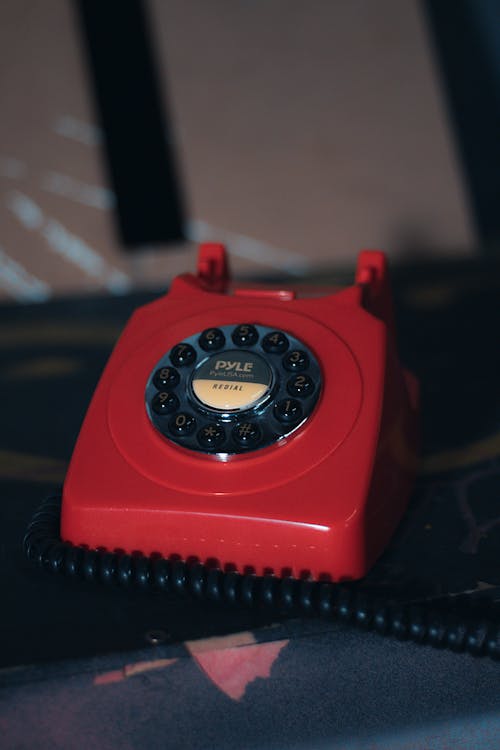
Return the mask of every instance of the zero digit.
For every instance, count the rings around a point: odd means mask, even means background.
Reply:
[[[196,428],[196,419],[189,413],[180,412],[173,417],[169,424],[169,428],[175,435],[182,436],[189,435]]]

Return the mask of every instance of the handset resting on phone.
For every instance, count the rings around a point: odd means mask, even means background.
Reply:
[[[174,279],[168,294],[134,312],[112,354],[97,387],[77,441],[62,493],[61,536],[64,543],[95,550],[195,562],[224,571],[336,581],[356,580],[364,576],[387,545],[407,505],[415,474],[418,437],[418,386],[414,377],[400,365],[397,354],[392,303],[384,253],[364,250],[359,257],[354,286],[340,290],[302,292],[293,288],[230,288],[224,246],[206,243],[200,247],[197,275],[185,274]]]

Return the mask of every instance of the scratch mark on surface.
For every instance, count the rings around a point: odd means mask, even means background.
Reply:
[[[61,483],[64,479],[67,467],[66,463],[60,460],[53,458],[4,450],[0,450],[0,478],[11,480],[40,482]]]
[[[500,455],[500,432],[499,432],[458,449],[443,451],[424,458],[422,465],[422,473],[427,474],[434,474],[455,469],[463,469],[490,458],[493,458]]]
[[[56,220],[49,217],[45,217],[41,208],[29,197],[21,193],[13,192],[10,196],[8,207],[26,229],[40,231],[52,251],[59,256],[102,284],[110,291],[115,294],[123,294],[131,289],[132,283],[128,275],[117,269],[110,267],[99,253],[88,245],[84,240],[71,232]]]
[[[190,653],[193,655],[210,651],[219,650],[226,648],[234,648],[245,645],[253,645],[257,642],[254,634],[250,631],[243,632],[220,636],[214,636],[207,638],[188,641],[184,644]]]
[[[429,482],[425,491],[428,506],[430,502],[440,500],[439,493],[442,489],[451,490],[453,500],[457,505],[461,517],[466,527],[466,534],[459,547],[460,551],[466,554],[477,554],[480,542],[490,530],[500,525],[500,514],[479,523],[474,513],[473,506],[469,497],[469,488],[476,482],[491,477],[500,477],[500,463],[497,459],[480,466],[476,471],[452,480],[438,480]]]
[[[23,302],[32,302],[39,303],[47,301],[52,296],[52,291],[49,285],[29,272],[17,261],[10,257],[4,250],[0,248],[0,287],[11,296],[18,301]]]
[[[44,223],[44,216],[42,211],[38,205],[24,194],[17,192],[13,192],[8,203],[9,208],[23,226],[27,229],[32,231],[41,229]]]
[[[177,661],[177,658],[167,658],[151,661],[143,661],[127,665],[124,668],[126,678],[154,670],[162,669],[171,665]]]
[[[17,380],[35,380],[41,378],[45,378],[58,377],[62,375],[66,376],[82,369],[83,362],[79,359],[71,357],[52,356],[54,357],[43,357],[31,359],[11,364],[1,369],[0,374],[5,378]]]
[[[92,325],[77,323],[66,323],[46,321],[42,321],[38,326],[18,324],[0,326],[0,345],[6,347],[21,348],[25,346],[42,346],[54,344],[62,345],[83,345],[94,346],[103,345],[108,347],[115,342],[122,330],[119,326],[102,322]]]
[[[482,539],[486,537],[489,531],[500,524],[500,515],[494,517],[481,523],[475,517],[468,495],[468,490],[471,484],[480,479],[500,474],[498,465],[492,464],[483,470],[479,470],[473,474],[456,480],[453,484],[456,488],[458,505],[462,518],[465,522],[468,529],[468,533],[460,546],[460,550],[467,554],[477,554],[479,545]]]
[[[63,115],[55,121],[53,128],[54,132],[59,135],[78,142],[88,146],[94,146],[99,144],[102,140],[102,134],[100,129],[94,125],[90,124],[70,115]]]
[[[119,669],[115,670],[111,670],[96,676],[93,680],[93,685],[106,685],[120,682],[125,680],[125,676],[124,669]]]
[[[113,208],[115,201],[114,193],[108,188],[79,181],[70,176],[51,171],[44,176],[41,184],[43,189],[47,191],[64,197],[75,202],[105,211]]]
[[[178,661],[178,658],[165,658],[152,661],[145,661],[129,664],[120,669],[112,670],[95,676],[93,680],[93,686],[106,685],[116,683],[132,677],[152,671],[163,669]]]
[[[500,288],[500,280],[497,275],[484,273],[471,274],[468,278],[449,279],[444,283],[427,283],[411,286],[404,293],[405,300],[414,307],[422,309],[435,309],[448,307],[458,301],[463,295],[474,293],[482,293],[486,290]]]

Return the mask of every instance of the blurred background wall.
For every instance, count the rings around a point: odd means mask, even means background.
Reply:
[[[168,128],[167,148],[173,153],[183,206],[184,238],[137,241],[126,249],[116,221],[116,198],[105,156],[105,144],[79,4],[66,0],[2,0],[0,12],[0,299],[42,301],[54,295],[103,291],[119,294],[137,286],[163,286],[178,272],[192,268],[195,241],[225,240],[231,249],[234,269],[239,276],[300,275],[329,266],[350,265],[361,247],[380,247],[397,260],[426,256],[443,257],[471,254],[478,241],[457,145],[452,132],[440,71],[423,5],[415,0],[276,0],[249,2],[242,0],[150,0],[141,4]],[[115,43],[133,45],[119,11],[120,4],[109,1],[117,10],[109,37],[109,54],[113,56]],[[130,138],[127,147],[140,166],[145,138]],[[144,172],[138,189],[154,189]],[[130,116],[138,114],[136,100],[129,98]],[[128,117],[124,109],[122,134],[126,138]],[[126,93],[129,78],[121,82]]]

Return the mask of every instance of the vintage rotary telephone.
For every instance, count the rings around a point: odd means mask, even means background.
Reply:
[[[33,519],[24,540],[27,555],[49,569],[91,579],[143,586],[231,603],[276,605],[282,608],[340,616],[376,630],[431,643],[497,654],[498,641],[474,638],[471,628],[443,626],[442,616],[424,607],[399,606],[379,601],[353,583],[365,575],[387,545],[405,509],[414,481],[418,443],[418,384],[397,358],[391,294],[384,253],[371,250],[360,253],[354,286],[319,296],[312,286],[306,294],[290,288],[230,288],[225,247],[206,243],[200,247],[197,275],[185,274],[173,280],[169,293],[135,312],[117,343],[96,390],[76,444],[61,498],[48,498]]]

